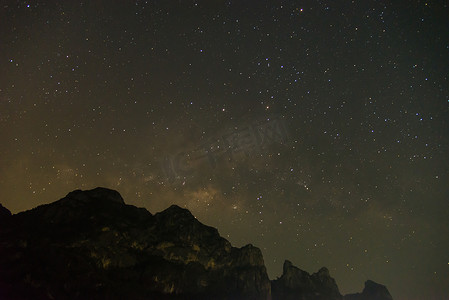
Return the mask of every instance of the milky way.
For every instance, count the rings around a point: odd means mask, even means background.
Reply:
[[[284,259],[311,273],[326,265],[343,293],[361,291],[366,278],[385,284],[395,299],[449,299],[449,282],[449,7],[444,1],[398,1],[394,4],[384,1],[166,1],[3,1],[0,10],[0,173],[0,202],[14,213],[62,198],[69,191],[103,186],[118,190],[128,204],[145,207],[153,214],[175,203],[189,209],[201,222],[213,226],[236,247],[251,243],[261,249],[271,279],[279,277]]]

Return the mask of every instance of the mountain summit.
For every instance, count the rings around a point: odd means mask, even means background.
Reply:
[[[240,248],[233,247],[228,241],[220,236],[217,229],[200,223],[187,209],[174,205],[154,215],[145,209],[126,204],[118,192],[103,187],[86,191],[75,190],[58,201],[16,214],[11,215],[7,209],[0,205],[0,299],[217,299],[221,300],[232,299],[276,300],[281,299],[343,299],[334,280],[325,267],[311,275],[295,267],[289,262],[285,261],[283,275],[272,283],[268,278],[261,251],[250,244]],[[357,297],[368,293],[377,297],[368,299],[391,300],[385,287],[369,281],[362,294],[354,294],[349,297]]]

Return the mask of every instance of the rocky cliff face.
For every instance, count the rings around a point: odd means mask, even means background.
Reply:
[[[59,201],[11,216],[5,211],[1,217],[5,223],[0,230],[0,294],[0,299],[207,299],[269,299],[271,287],[260,250],[250,245],[237,249],[219,235],[216,229],[202,224],[187,210],[174,205],[154,216],[144,209],[126,205],[118,192],[102,188],[88,191],[74,191]]]
[[[287,300],[299,299],[322,300],[341,300],[342,298],[335,280],[330,276],[329,271],[325,268],[321,268],[318,272],[311,275],[308,273],[292,265],[291,261],[285,260],[283,267],[283,273],[281,277],[272,282],[272,296],[273,300],[280,300],[278,299]]]
[[[187,210],[174,205],[159,213],[153,215],[145,209],[126,205],[118,192],[101,187],[88,191],[75,191],[58,201],[17,214],[11,215],[7,209],[0,207],[0,299],[220,299],[271,299],[273,288],[273,299],[341,299],[337,286],[325,268],[311,275],[285,262],[283,276],[272,283],[268,279],[261,251],[252,245],[239,248],[232,247],[228,241],[220,236],[216,229],[202,224]]]

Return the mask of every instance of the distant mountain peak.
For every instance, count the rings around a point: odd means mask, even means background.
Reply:
[[[318,272],[311,275],[308,272],[304,271],[293,265],[291,261],[285,260],[283,267],[283,273],[281,277],[273,281],[272,282],[272,288],[273,300],[298,299],[323,300],[341,300],[342,296],[334,279],[330,275],[328,269],[323,267]]]
[[[344,300],[394,300],[386,287],[386,286],[377,283],[371,280],[367,280],[365,283],[365,286],[362,292],[363,293],[349,294],[344,297]]]
[[[322,268],[321,267],[317,273],[318,275],[323,276],[330,276],[330,273],[328,269],[329,268],[323,267]]]

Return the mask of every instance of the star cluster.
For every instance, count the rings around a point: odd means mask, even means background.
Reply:
[[[0,8],[0,148],[0,202],[14,213],[61,198],[71,190],[103,186],[118,190],[127,202],[156,212],[176,203],[189,209],[202,222],[215,227],[236,247],[251,243],[261,248],[270,277],[279,276],[285,258],[311,273],[326,265],[343,293],[360,291],[366,278],[386,284],[395,299],[441,299],[449,297],[449,160],[449,8],[445,2],[405,1],[394,3],[382,1],[150,1],[5,1]]]

